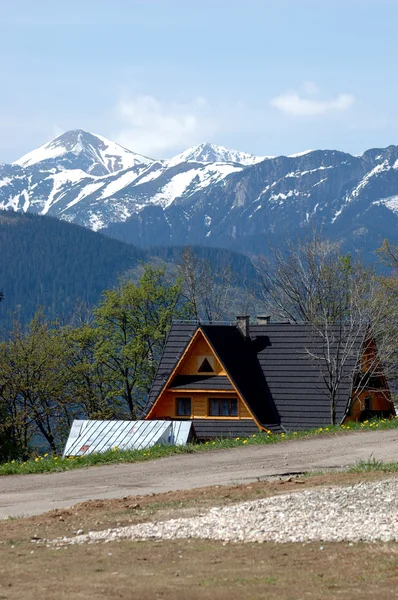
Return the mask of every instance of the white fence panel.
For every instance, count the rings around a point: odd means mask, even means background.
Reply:
[[[100,453],[115,448],[120,450],[135,449],[145,449],[157,444],[184,445],[188,441],[192,425],[192,421],[165,421],[161,420],[127,421],[80,420],[75,420],[72,425],[68,439],[65,446],[63,456],[80,456],[95,453]]]

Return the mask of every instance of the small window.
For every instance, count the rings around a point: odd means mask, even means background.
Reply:
[[[371,397],[365,397],[364,402],[364,407],[365,411],[368,411],[372,409],[372,401]]]
[[[225,416],[238,417],[238,402],[236,398],[209,398],[209,416]]]
[[[212,356],[200,356],[196,359],[198,360],[197,365],[198,373],[214,373],[214,357]]]
[[[192,405],[191,398],[189,397],[180,397],[176,399],[176,415],[179,416],[190,417],[192,413]]]

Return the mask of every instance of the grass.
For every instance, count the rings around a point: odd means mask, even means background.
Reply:
[[[257,445],[281,443],[288,440],[341,433],[346,431],[379,430],[398,428],[398,417],[368,421],[361,423],[354,422],[339,426],[330,425],[326,427],[289,433],[274,434],[270,431],[253,435],[249,437],[216,440],[200,444],[188,444],[184,446],[174,446],[158,445],[142,450],[120,450],[116,447],[102,454],[92,454],[84,456],[62,458],[58,456],[52,456],[48,454],[37,456],[25,461],[19,461],[15,460],[0,464],[0,475],[28,474],[56,472],[99,465],[143,461],[151,460],[167,456],[239,447],[247,445]],[[376,463],[367,461],[367,463],[359,463],[351,469],[376,470]],[[396,463],[385,463],[382,470],[389,471],[398,470],[398,464],[394,470],[391,465]]]
[[[385,462],[374,459],[376,458],[371,458],[366,461],[362,460],[359,461],[353,466],[348,469],[348,472],[356,473],[377,472],[381,472],[390,473],[398,471],[398,462]]]

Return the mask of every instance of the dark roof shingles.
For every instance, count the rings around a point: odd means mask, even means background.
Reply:
[[[169,388],[191,390],[224,390],[233,391],[233,387],[227,377],[223,376],[183,375],[178,375],[169,383]]]
[[[250,340],[245,340],[236,326],[226,325],[201,325],[202,329],[230,376],[259,422],[283,426],[286,430],[292,430],[327,425],[330,421],[330,399],[328,390],[322,375],[321,360],[311,360],[308,353],[308,348],[320,356],[323,344],[310,325],[302,324],[268,324],[250,326]],[[168,339],[149,398],[148,411],[160,392],[196,330],[198,325],[194,324],[173,324]],[[360,334],[355,342],[352,355],[346,363],[343,377],[338,390],[336,405],[336,416],[338,423],[343,419],[351,392],[352,374],[356,366],[357,355],[364,341]]]

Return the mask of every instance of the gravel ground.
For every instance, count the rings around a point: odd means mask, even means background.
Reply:
[[[138,540],[159,539],[204,538],[224,541],[253,542],[303,542],[320,541],[329,542],[346,541],[350,542],[369,541],[398,541],[398,478],[343,487],[334,487],[307,490],[243,503],[234,506],[210,509],[207,513],[197,517],[176,519],[155,523],[147,523],[117,528],[48,541],[48,545],[54,546],[113,541],[124,539]]]

